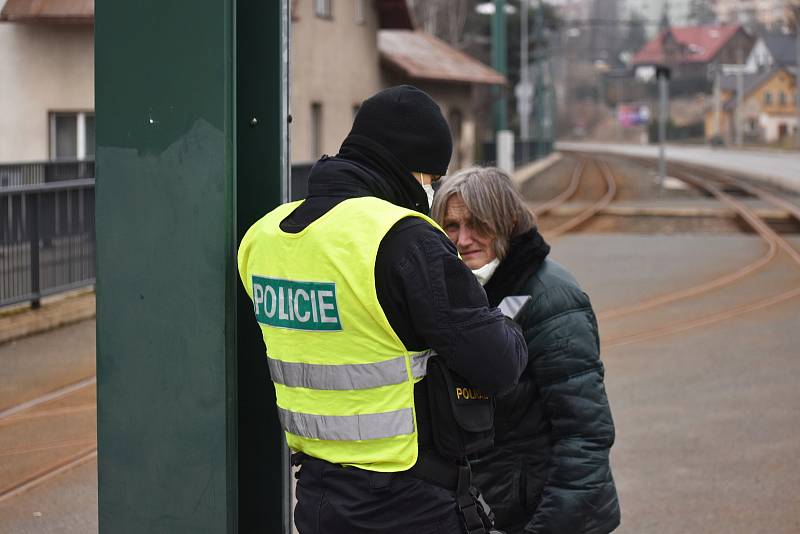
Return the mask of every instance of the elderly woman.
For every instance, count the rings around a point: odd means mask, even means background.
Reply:
[[[530,295],[533,299],[520,321],[529,350],[529,364],[516,387],[496,398],[495,447],[471,460],[475,483],[495,513],[497,528],[512,533],[602,534],[614,530],[620,523],[619,503],[609,463],[609,452],[614,440],[614,427],[603,382],[604,370],[600,357],[597,322],[588,297],[568,271],[547,257],[550,249],[536,228],[535,220],[507,175],[495,168],[469,168],[444,180],[434,199],[432,215],[457,247],[462,259],[484,286],[490,305],[495,306],[508,295]]]

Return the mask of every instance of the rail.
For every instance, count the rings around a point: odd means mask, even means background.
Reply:
[[[72,179],[67,181],[0,187],[0,307],[30,301],[33,307],[38,307],[42,297],[95,283],[95,179]]]
[[[85,160],[59,160],[34,162],[4,163],[0,164],[0,189],[28,185],[32,185],[69,180],[91,179],[95,178],[95,163],[93,159]]]

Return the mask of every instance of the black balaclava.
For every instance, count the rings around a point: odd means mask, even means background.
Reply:
[[[357,113],[349,136],[363,136],[379,144],[387,150],[410,172],[421,172],[437,175],[446,175],[452,152],[452,138],[448,124],[435,101],[426,93],[408,84],[389,88],[381,91],[364,101]]]

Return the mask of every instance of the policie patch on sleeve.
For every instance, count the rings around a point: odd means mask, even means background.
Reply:
[[[258,322],[272,327],[312,331],[337,331],[342,330],[336,294],[336,284],[332,282],[314,282],[289,280],[252,275],[252,290],[254,310]]]

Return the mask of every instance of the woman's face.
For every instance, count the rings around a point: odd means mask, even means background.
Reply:
[[[464,262],[470,269],[474,270],[484,266],[496,258],[494,247],[494,237],[483,231],[473,222],[472,215],[460,196],[456,194],[448,199],[445,209],[445,214],[442,227],[456,246]]]

